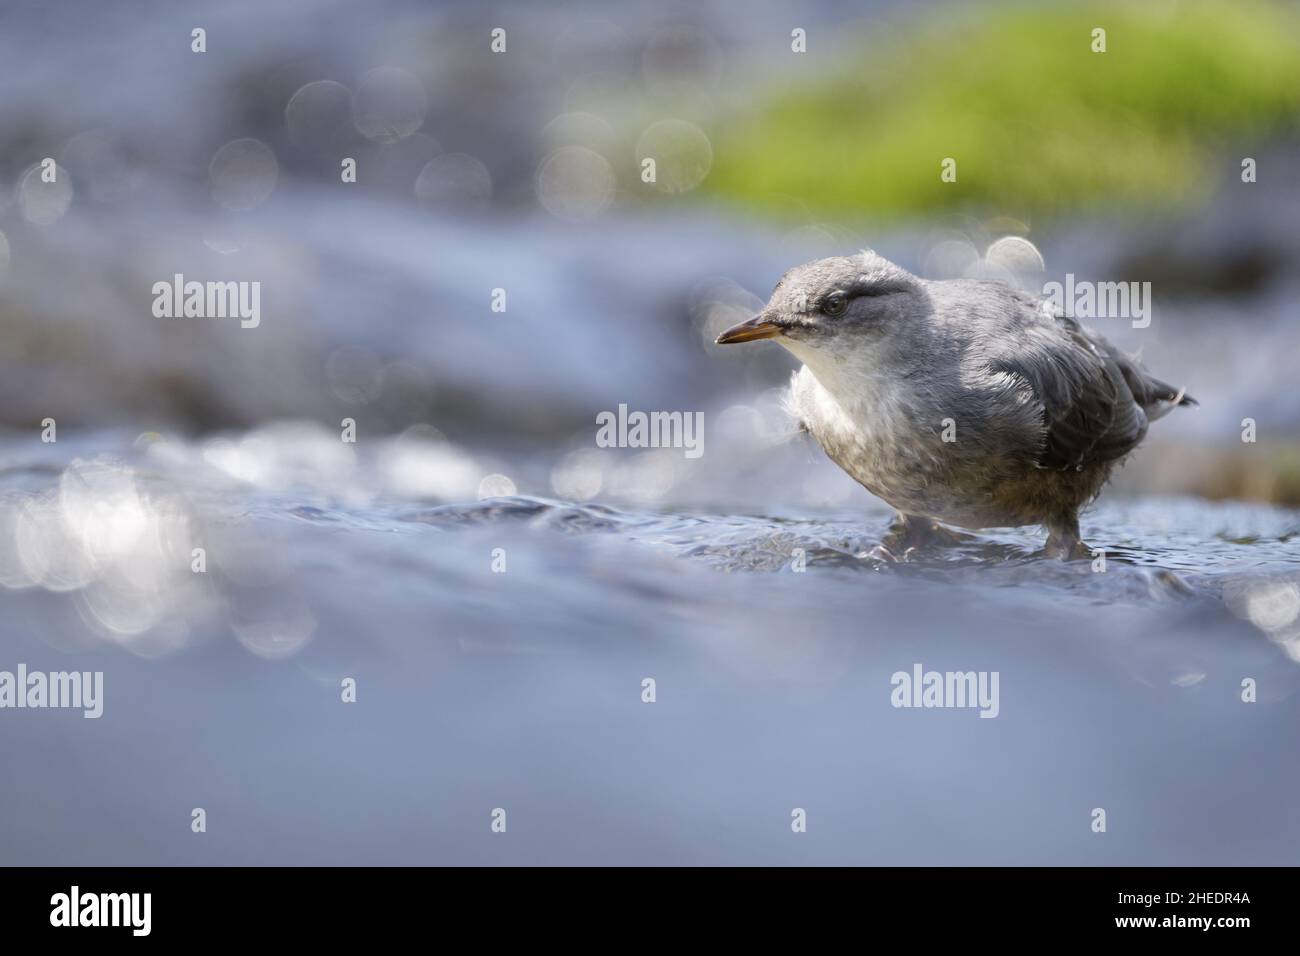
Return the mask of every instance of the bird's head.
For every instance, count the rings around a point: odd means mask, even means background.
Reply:
[[[791,269],[781,278],[766,307],[756,316],[724,331],[715,341],[721,345],[773,338],[803,360],[843,354],[880,343],[898,334],[907,317],[916,313],[925,295],[919,280],[907,271],[870,251],[855,256],[820,259]]]

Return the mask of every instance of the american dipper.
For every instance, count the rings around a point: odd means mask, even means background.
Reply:
[[[835,463],[900,514],[876,555],[892,561],[945,532],[937,522],[973,529],[1042,523],[1048,531],[1047,554],[1058,557],[1082,557],[1091,552],[1079,539],[1078,511],[1098,495],[1113,467],[1140,443],[1150,423],[1176,406],[1197,404],[1185,392],[1155,378],[1101,336],[1033,296],[993,280],[924,281],[870,251],[857,256],[825,258],[793,268],[783,276],[762,313],[721,333],[719,345],[773,338],[804,363],[791,382],[788,406]]]

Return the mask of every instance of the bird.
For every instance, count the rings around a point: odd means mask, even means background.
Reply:
[[[788,270],[759,314],[720,333],[717,345],[773,339],[804,364],[792,375],[786,407],[841,469],[898,513],[874,556],[887,561],[909,560],[918,548],[962,536],[951,530],[1040,525],[1046,530],[1045,556],[1063,559],[1095,556],[1080,538],[1079,512],[1099,495],[1113,469],[1142,442],[1150,423],[1177,407],[1198,404],[1184,391],[1154,377],[1138,362],[1046,299],[994,279],[926,280],[867,249],[860,254],[819,259]]]

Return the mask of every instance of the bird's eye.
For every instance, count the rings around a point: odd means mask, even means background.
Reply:
[[[836,317],[842,315],[846,310],[848,301],[847,296],[842,293],[835,293],[825,298],[822,303],[821,308],[822,313],[830,317]]]

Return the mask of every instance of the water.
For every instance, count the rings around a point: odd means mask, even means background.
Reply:
[[[881,567],[864,557],[887,519],[878,507],[764,514],[620,507],[528,496],[451,502],[378,490],[381,453],[359,448],[346,478],[277,487],[239,479],[208,463],[218,442],[133,441],[105,433],[20,454],[7,445],[2,526],[20,546],[0,559],[9,590],[1,629],[7,664],[104,671],[104,717],[91,722],[70,711],[6,711],[2,724],[7,807],[0,857],[11,863],[825,862],[830,863],[1294,863],[1297,831],[1292,806],[1300,680],[1295,658],[1299,514],[1278,508],[1153,498],[1102,503],[1083,524],[1092,544],[1111,548],[1105,570],[1044,560],[1030,529],[988,533],[906,564]],[[1000,672],[1000,714],[893,708],[892,673],[925,669]],[[794,807],[808,811],[809,832],[796,838],[788,828]],[[1108,833],[1089,832],[1092,808],[1108,811]],[[192,808],[207,810],[208,833],[189,832]],[[507,835],[490,833],[490,812],[507,810]],[[207,572],[190,571],[193,546],[206,547]],[[1241,702],[1243,677],[1258,682],[1258,703]],[[340,702],[343,678],[357,680],[357,703]],[[643,679],[656,681],[656,703],[641,702]],[[804,549],[806,571],[793,571],[794,549]]]

